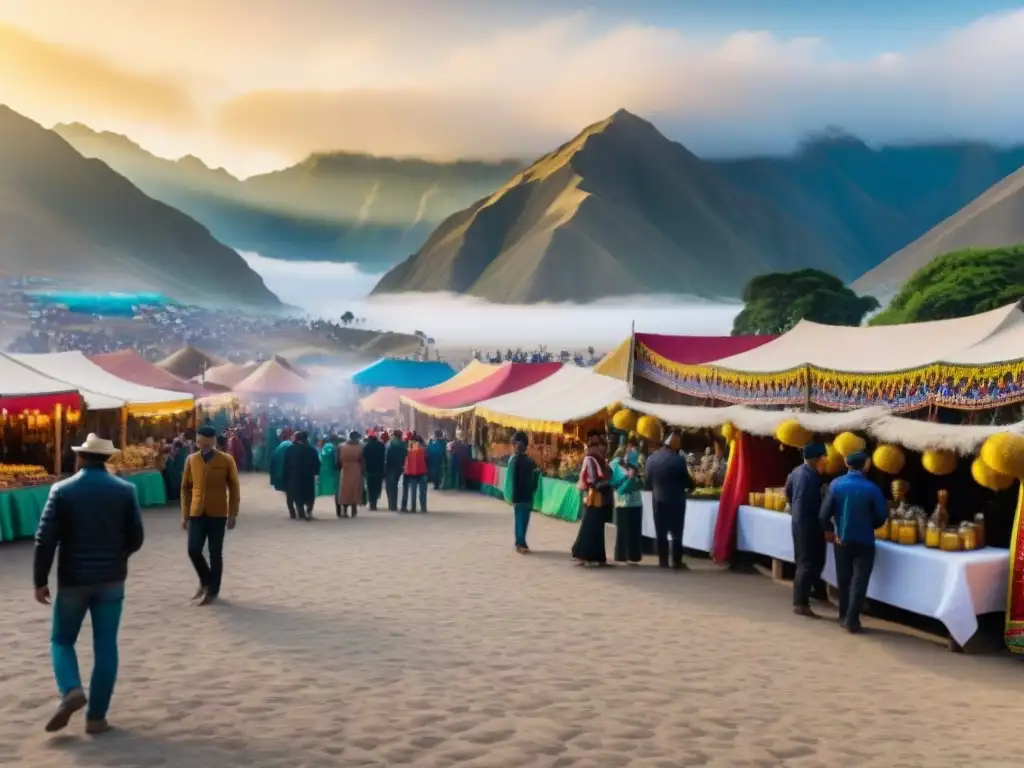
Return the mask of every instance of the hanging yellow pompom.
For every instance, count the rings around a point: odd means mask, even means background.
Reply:
[[[621,431],[626,432],[634,431],[637,425],[638,415],[633,411],[626,409],[622,409],[615,413],[612,419],[612,423],[615,428]]]
[[[951,474],[956,469],[957,463],[957,457],[955,453],[948,451],[933,451],[929,450],[924,452],[922,456],[922,466],[931,474],[939,476],[943,476]]]
[[[795,419],[791,419],[781,423],[777,428],[775,435],[777,440],[784,445],[796,448],[801,448],[808,444],[813,438],[813,434],[805,428]]]
[[[971,474],[976,483],[985,488],[995,491],[999,491],[1008,489],[1014,481],[1013,477],[997,472],[990,467],[980,458],[976,458],[972,463],[971,468]]]
[[[1024,436],[1006,432],[1002,432],[991,436],[984,443],[981,448],[980,457],[989,468],[1003,475],[1020,478],[1024,476]]]
[[[845,471],[846,467],[845,462],[845,457],[836,448],[833,443],[826,443],[826,460],[825,473],[829,475],[837,475]]]
[[[844,459],[854,453],[860,452],[866,450],[866,443],[864,439],[852,432],[844,432],[837,436],[833,442],[836,449]]]
[[[885,473],[891,475],[899,474],[905,466],[905,456],[903,452],[899,447],[891,445],[880,445],[874,451],[872,457],[872,463],[876,468]]]
[[[649,416],[641,416],[636,423],[636,432],[645,439],[652,442],[660,442],[662,439],[662,429],[661,422],[656,418]]]
[[[612,416],[622,409],[621,403],[617,402],[607,406],[606,411],[608,416]]]
[[[737,430],[733,424],[727,422],[721,426],[720,432],[727,443],[731,443],[734,438],[735,438]]]

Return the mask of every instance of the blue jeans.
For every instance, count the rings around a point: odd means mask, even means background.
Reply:
[[[106,716],[115,686],[119,662],[117,639],[125,592],[124,581],[80,587],[59,587],[54,601],[51,640],[51,654],[55,677],[61,696],[65,696],[71,691],[82,687],[81,679],[75,645],[87,612],[91,617],[94,653],[94,665],[90,683],[87,716],[88,720],[103,720]]]
[[[417,494],[420,502],[421,511],[427,512],[427,476],[410,476],[406,475],[403,480],[401,509],[415,513],[417,510]]]
[[[526,536],[530,520],[532,503],[517,503],[513,505],[514,515],[515,547],[527,547]]]
[[[201,516],[190,518],[188,526],[188,554],[198,576],[201,586],[206,587],[210,595],[217,596],[220,592],[223,570],[223,547],[227,518]],[[208,544],[209,550],[209,565],[204,556],[204,547]]]

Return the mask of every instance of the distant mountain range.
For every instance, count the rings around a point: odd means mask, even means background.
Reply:
[[[85,156],[101,159],[147,193],[202,221],[219,240],[236,248],[279,259],[354,263],[371,272],[381,272],[416,251],[435,227],[451,213],[492,192],[523,167],[522,161],[438,163],[415,159],[399,159],[347,153],[316,154],[289,168],[240,180],[222,169],[211,169],[192,155],[173,162],[153,155],[124,136],[107,132],[100,133],[78,123],[57,125],[53,129]]]
[[[237,252],[217,241],[203,225],[165,203],[152,199],[102,161],[85,158],[58,135],[0,104],[0,271],[16,275],[46,276],[70,284],[108,291],[156,291],[187,303],[268,308],[284,308]]]
[[[854,290],[861,294],[874,296],[882,302],[888,302],[912,275],[940,255],[972,246],[998,246],[1024,243],[1024,167],[999,182],[966,206],[865,274],[853,284]]]
[[[490,196],[445,220],[418,253],[383,277],[374,292],[447,291],[470,294],[501,302],[582,301],[613,295],[668,293],[718,297],[737,296],[748,279],[763,272],[815,265],[841,275],[854,276],[825,241],[773,203],[733,183],[716,168],[660,134],[653,125],[622,109],[607,120],[590,126],[572,140],[536,162]]]
[[[473,294],[494,301],[585,301],[607,296],[646,293],[688,294],[709,297],[739,297],[746,281],[757,274],[813,266],[851,281],[1024,163],[1024,147],[1004,149],[967,143],[871,149],[857,139],[835,132],[816,136],[791,157],[703,161],[660,134],[650,123],[621,110],[520,173],[496,193],[453,215],[434,232],[420,251],[383,277],[374,292],[447,291]]]

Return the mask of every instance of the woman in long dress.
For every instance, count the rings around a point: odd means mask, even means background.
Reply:
[[[331,435],[324,443],[320,450],[320,473],[318,477],[318,497],[328,496],[333,497],[337,496],[339,485],[339,472],[336,454],[337,435]]]
[[[348,517],[350,507],[352,517],[356,517],[358,506],[363,503],[364,483],[364,472],[363,455],[359,432],[354,431],[349,434],[349,440],[343,444],[338,452],[338,465],[341,471],[341,479],[338,497],[338,517]]]
[[[576,540],[572,548],[572,556],[578,565],[608,567],[605,540],[605,524],[611,516],[613,497],[610,481],[611,472],[606,460],[607,444],[604,434],[596,430],[588,433],[588,449],[581,472],[579,487],[583,497],[584,511]]]

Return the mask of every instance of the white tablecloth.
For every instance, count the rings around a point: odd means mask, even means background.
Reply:
[[[944,552],[919,546],[907,546],[881,541],[876,544],[876,559],[867,594],[870,599],[942,621],[957,644],[964,645],[977,631],[977,615],[1005,610],[1006,594],[1009,572],[1009,553],[1007,549],[990,548],[969,552]],[[790,515],[752,507],[740,506],[738,520],[737,548],[790,562],[794,561]],[[833,586],[837,585],[833,548],[829,545],[823,579]]]
[[[697,551],[710,552],[713,544],[714,532],[718,514],[718,501],[706,500],[688,499],[683,536],[683,547]],[[652,493],[643,491],[643,512],[642,535],[653,540],[656,536],[653,515]]]

